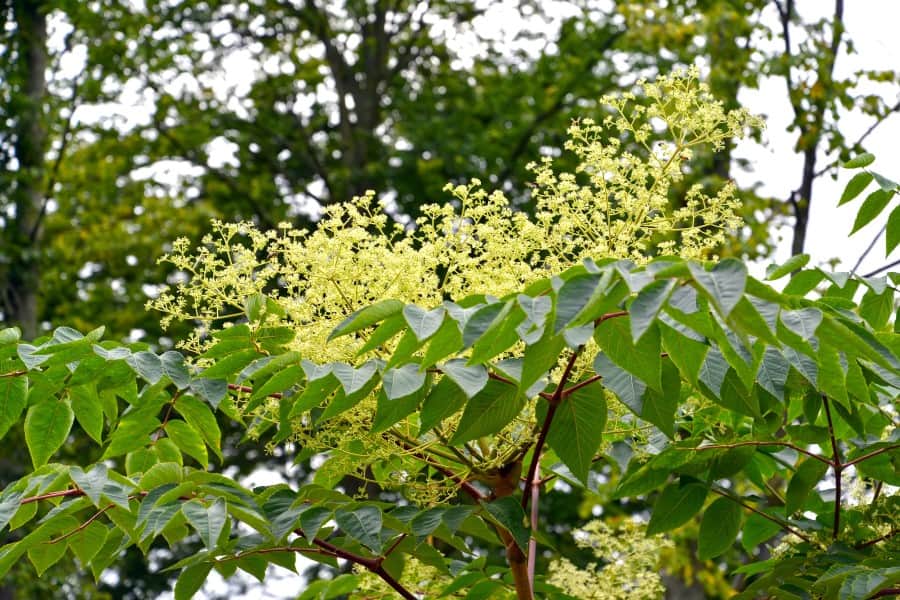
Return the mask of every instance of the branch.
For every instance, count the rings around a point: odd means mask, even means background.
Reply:
[[[863,549],[869,547],[886,540],[900,533],[900,530],[893,530],[886,534],[874,539],[856,545],[855,548],[858,549]]]
[[[877,242],[880,238],[885,232],[887,228],[887,224],[885,224],[880,230],[872,239],[866,249],[862,252],[857,261],[853,267],[850,272],[850,276],[852,277],[860,266],[862,262],[865,258],[872,250]]]
[[[890,115],[900,110],[900,101],[899,101],[882,115],[878,116],[875,122],[849,147],[853,148],[861,145],[867,137],[873,133]],[[840,164],[840,160],[839,158],[832,161],[827,165],[815,172],[814,177],[818,178],[819,177]]]
[[[864,461],[886,452],[900,448],[900,444],[894,444],[879,449],[849,461],[848,461],[841,466],[848,467]]]
[[[746,503],[742,499],[738,498],[723,490],[714,487],[710,490],[721,496],[732,500],[740,505],[744,508],[778,525],[787,532],[791,533],[810,544],[814,543],[812,539],[808,536],[789,524]]]

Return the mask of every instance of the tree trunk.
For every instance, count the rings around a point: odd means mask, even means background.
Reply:
[[[7,225],[4,243],[8,256],[4,280],[2,280],[4,320],[20,327],[26,339],[32,339],[37,335],[38,313],[37,301],[38,297],[41,226],[44,201],[44,162],[47,134],[42,114],[46,91],[47,45],[46,13],[44,3],[38,0],[16,0],[12,6],[16,25],[17,57],[20,64],[20,87],[13,101],[14,110],[15,156],[18,163],[11,197],[15,212],[11,228]]]

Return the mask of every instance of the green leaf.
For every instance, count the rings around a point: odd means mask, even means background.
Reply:
[[[810,493],[824,475],[828,467],[824,462],[810,458],[800,464],[791,478],[785,496],[785,511],[788,516],[802,509]]]
[[[776,348],[771,347],[767,347],[760,362],[757,374],[756,379],[760,386],[779,400],[784,401],[785,397],[785,388],[790,368],[790,364]]]
[[[382,321],[369,336],[365,344],[357,351],[357,356],[361,356],[384,345],[389,340],[395,336],[398,332],[406,328],[406,323],[402,314],[396,314]]]
[[[637,343],[654,322],[674,289],[676,282],[673,278],[654,282],[643,288],[629,307],[630,322],[633,341]]]
[[[73,412],[80,426],[98,444],[102,443],[103,414],[100,400],[94,385],[81,385],[69,388],[69,395]]]
[[[873,179],[873,175],[870,173],[865,171],[856,174],[850,179],[840,198],[838,206],[840,206],[854,199],[870,184]]]
[[[385,389],[381,390],[378,396],[376,410],[371,429],[375,433],[384,431],[417,410],[429,386],[427,376],[422,386],[405,396],[394,398],[388,398]],[[406,365],[400,368],[411,367],[416,367],[416,365]],[[397,394],[401,390],[393,389]],[[408,387],[404,385],[400,388]]]
[[[96,463],[88,472],[84,472],[80,467],[75,466],[70,468],[70,475],[73,481],[85,494],[96,507],[100,508],[104,497],[108,500],[127,510],[129,506],[128,494],[130,490],[123,487],[120,483],[110,480],[107,466],[102,463]]]
[[[149,468],[142,476],[138,482],[138,486],[142,490],[148,491],[162,486],[168,484],[180,484],[183,480],[183,470],[182,465],[176,462],[158,462]]]
[[[215,548],[224,529],[227,516],[227,504],[225,499],[220,497],[216,499],[214,503],[207,507],[195,501],[186,502],[182,505],[181,509],[188,521],[197,531],[205,546],[211,550]]]
[[[168,436],[182,452],[196,459],[204,468],[208,468],[208,456],[202,437],[199,432],[183,420],[168,420],[165,426],[165,430]]]
[[[228,389],[227,381],[220,379],[194,378],[190,383],[190,390],[195,394],[210,404],[216,410],[220,403],[227,393]]]
[[[666,486],[660,494],[655,503],[647,529],[647,535],[651,535],[666,532],[682,525],[692,518],[702,507],[707,494],[707,487],[700,483],[674,483]]]
[[[566,281],[558,291],[556,301],[556,317],[553,332],[558,333],[568,326],[589,302],[595,290],[602,284],[600,276],[593,274],[584,274],[572,278]]]
[[[428,311],[415,305],[410,304],[405,306],[402,311],[404,319],[420,342],[424,342],[437,332],[443,323],[446,311],[443,306]]]
[[[614,364],[602,353],[598,353],[593,364],[595,372],[602,377],[603,386],[615,393],[619,400],[637,415],[639,416],[643,409],[643,397],[647,388],[642,381]]]
[[[163,366],[160,358],[151,352],[146,351],[142,351],[131,355],[125,359],[126,363],[139,375],[151,384],[157,383],[163,377]]]
[[[335,328],[328,337],[329,341],[338,337],[352,333],[373,325],[390,317],[402,311],[404,307],[403,303],[397,300],[388,299],[376,303],[362,309],[356,311],[350,315]]]
[[[444,319],[440,329],[431,338],[422,361],[423,367],[429,367],[441,360],[460,350],[463,345],[463,341],[462,334],[456,321],[452,319]]]
[[[744,263],[736,259],[727,258],[716,264],[709,272],[701,264],[694,262],[688,262],[690,271],[698,285],[707,293],[719,310],[723,317],[727,317],[743,296],[747,281],[747,268]]]
[[[782,528],[779,524],[759,515],[755,513],[751,513],[746,520],[743,529],[741,539],[741,543],[744,549],[749,552],[764,542],[770,539],[780,532]]]
[[[900,204],[891,211],[886,226],[886,258],[900,243]]]
[[[898,184],[892,180],[876,172],[872,172],[874,178],[882,190],[889,192],[893,192],[897,190]]]
[[[175,600],[191,600],[194,596],[203,586],[212,568],[213,563],[200,563],[188,567],[183,570],[177,579],[174,590],[174,594]]]
[[[28,390],[27,381],[24,377],[6,377],[0,379],[0,440],[4,437],[12,425],[18,423],[22,412],[26,408]]]
[[[511,534],[516,543],[523,552],[527,552],[528,541],[530,537],[529,530],[525,525],[525,514],[518,500],[511,496],[507,496],[491,502],[481,501],[481,504],[493,518],[497,522]]]
[[[29,559],[35,568],[38,577],[41,577],[45,571],[56,563],[64,556],[68,546],[69,539],[66,538],[61,540],[36,544],[28,549],[27,554]]]
[[[209,379],[231,379],[260,355],[254,348],[245,349],[229,354],[217,361],[210,367],[202,372],[202,377]]]
[[[4,531],[3,530],[20,508],[20,502],[25,493],[14,490],[12,486],[7,486],[0,494],[0,532]]]
[[[851,235],[869,223],[878,216],[887,205],[894,193],[879,188],[867,196],[857,214],[855,221],[851,230]]]
[[[333,512],[330,508],[314,505],[303,512],[300,516],[300,526],[304,536],[309,542],[315,538],[323,524],[332,518]]]
[[[867,570],[850,575],[846,578],[841,586],[839,593],[840,600],[857,600],[869,598],[876,592],[900,581],[900,567],[895,566],[878,569]]]
[[[489,377],[487,369],[482,365],[477,365],[467,366],[465,359],[455,359],[446,362],[441,368],[444,374],[456,383],[465,393],[467,398],[472,398],[483,389],[488,382]]]
[[[659,328],[661,333],[662,345],[671,360],[687,380],[696,386],[700,370],[709,349],[708,345],[684,335],[672,327],[660,323]]]
[[[340,382],[343,388],[345,393],[349,396],[364,388],[370,381],[377,371],[377,367],[376,363],[372,361],[368,361],[358,368],[355,368],[345,363],[334,363],[332,367],[332,372]]]
[[[412,363],[397,368],[387,369],[383,375],[382,383],[385,394],[388,400],[395,400],[409,396],[420,390],[425,383],[427,374],[419,370],[419,365]]]
[[[296,333],[293,327],[285,326],[275,326],[273,327],[263,327],[254,333],[253,338],[257,347],[263,352],[271,355],[281,353],[285,351],[284,346],[292,341],[295,337]]]
[[[872,154],[867,152],[858,155],[852,159],[843,163],[843,167],[849,169],[863,168],[871,164],[875,160],[875,156]]]
[[[497,433],[518,415],[524,403],[524,399],[516,387],[496,380],[490,380],[483,390],[468,402],[457,426],[456,432],[450,441],[451,445],[458,445],[477,438]]]
[[[381,511],[377,506],[365,505],[354,510],[340,509],[335,511],[334,518],[340,528],[348,535],[376,553],[380,553],[382,549],[382,540],[381,535],[383,518]]]
[[[519,389],[524,392],[528,390],[546,374],[549,370],[557,365],[559,361],[560,354],[567,344],[563,335],[554,334],[550,328],[546,327],[540,339],[525,347],[522,366],[522,374],[519,384]]]
[[[254,386],[254,390],[250,398],[250,402],[262,399],[273,394],[285,392],[304,379],[305,373],[300,365],[291,365],[276,373],[259,384]]]
[[[652,326],[635,345],[631,340],[629,316],[604,320],[596,329],[594,336],[600,347],[612,362],[636,377],[649,387],[657,390],[661,390],[661,375],[660,336],[658,327]]]
[[[175,402],[175,409],[194,430],[198,431],[205,442],[221,460],[221,432],[215,417],[209,406],[192,396],[185,395],[178,398]]]
[[[46,464],[50,457],[60,448],[67,438],[74,419],[74,414],[68,402],[52,398],[38,403],[30,407],[27,413],[24,426],[26,443],[35,469]]]
[[[183,357],[180,353],[173,351],[165,351],[160,357],[163,372],[175,385],[180,390],[187,388],[190,382],[190,373]]]
[[[593,458],[599,447],[607,418],[607,409],[603,389],[598,381],[579,389],[562,400],[557,409],[547,437],[547,442],[573,474],[586,485],[588,473],[592,464]]]
[[[83,567],[87,566],[93,558],[101,549],[107,538],[109,530],[107,526],[97,521],[93,521],[69,538],[69,546]]]
[[[705,560],[717,557],[726,552],[733,544],[741,527],[742,521],[742,508],[736,501],[723,497],[716,500],[708,506],[701,520],[698,542],[698,559]]]
[[[642,407],[639,416],[644,420],[655,425],[670,438],[674,437],[675,432],[674,427],[675,414],[680,400],[681,382],[677,368],[670,363],[664,363],[662,377],[662,391],[657,391],[649,388],[643,398]]]
[[[775,281],[795,271],[803,268],[809,261],[811,257],[807,254],[801,254],[793,256],[780,266],[774,265],[767,266],[766,275],[766,281]]]
[[[466,402],[467,397],[464,391],[451,379],[445,376],[440,379],[432,388],[424,400],[420,414],[420,431],[424,432],[430,430],[444,419],[460,410]]]
[[[495,322],[500,321],[508,314],[512,306],[512,302],[504,303],[500,302],[486,305],[479,308],[468,318],[463,329],[463,347],[467,348],[471,346],[489,331],[493,326]]]

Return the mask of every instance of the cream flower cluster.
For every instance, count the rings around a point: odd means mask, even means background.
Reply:
[[[636,600],[661,598],[665,591],[658,569],[661,550],[673,544],[661,535],[646,536],[646,525],[623,519],[612,526],[600,520],[592,520],[574,534],[578,547],[591,549],[597,561],[581,569],[563,557],[550,564],[548,581],[569,595],[582,600]]]
[[[473,294],[504,295],[587,258],[620,257],[642,262],[660,253],[693,258],[706,256],[724,241],[724,231],[739,226],[734,186],[729,184],[710,196],[698,184],[682,198],[674,198],[673,186],[681,180],[694,147],[705,144],[716,148],[762,123],[744,110],[725,112],[691,68],[639,84],[639,93],[603,98],[611,113],[599,123],[586,119],[572,124],[566,148],[577,156],[580,164],[574,173],[558,172],[549,158],[530,166],[536,175],[532,193],[536,208],[535,218],[515,210],[501,192],[487,193],[477,179],[466,185],[446,186],[453,202],[424,206],[413,227],[406,227],[387,216],[372,192],[349,202],[327,206],[317,228],[306,232],[282,223],[277,230],[262,232],[250,223],[213,223],[213,232],[195,249],[183,238],[164,259],[179,271],[182,279],[147,305],[164,313],[163,326],[177,320],[196,322],[196,333],[181,346],[197,353],[206,347],[209,332],[242,321],[246,299],[263,292],[284,310],[272,312],[251,326],[278,324],[293,327],[297,333],[292,349],[313,362],[345,361],[357,364],[373,355],[357,356],[364,336],[346,336],[328,342],[328,334],[351,312],[390,297],[426,308]],[[398,447],[381,435],[368,435],[376,401],[371,397],[323,427],[312,427],[308,418],[297,419],[295,441],[318,450],[343,449],[356,460],[361,452],[344,447],[348,440],[364,441],[372,462],[395,455]],[[532,429],[515,422],[495,439],[494,457],[502,457]],[[278,407],[262,405],[254,416],[275,419]]]

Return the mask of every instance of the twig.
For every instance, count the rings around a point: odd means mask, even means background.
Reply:
[[[850,276],[854,275],[864,259],[871,251],[874,247],[877,242],[885,232],[887,228],[887,224],[885,224],[880,230],[872,239],[870,243],[860,256],[850,272]]]
[[[818,455],[803,448],[787,442],[763,441],[744,441],[731,444],[713,444],[695,447],[684,447],[674,446],[675,449],[686,451],[699,451],[715,449],[729,449],[748,446],[777,446],[790,448],[809,457],[824,463],[830,466],[834,466],[833,462],[822,456]]]
[[[894,444],[879,449],[849,461],[848,461],[841,466],[848,467],[864,461],[886,452],[900,448],[900,444]]]
[[[900,260],[897,260],[890,263],[872,271],[862,276],[865,278],[872,277],[877,275],[885,271],[894,267],[900,265]]]
[[[833,524],[833,532],[832,539],[837,539],[840,527],[840,514],[841,508],[842,486],[841,477],[844,466],[841,462],[837,440],[835,434],[828,399],[823,393],[822,397],[826,415],[829,435],[833,452],[832,465],[834,471],[835,483],[835,504]]]
[[[563,398],[564,387],[584,346],[580,347],[572,353],[556,388],[548,402],[549,407],[536,443],[533,449],[532,460],[525,481],[525,491],[530,490],[536,479],[536,475],[542,452],[556,410]],[[522,509],[527,508],[530,496],[527,492],[522,495]]]

